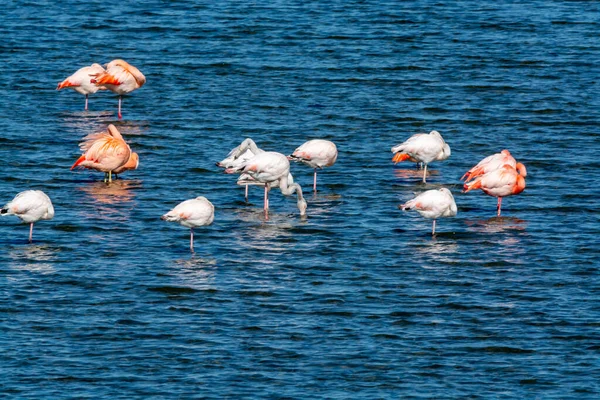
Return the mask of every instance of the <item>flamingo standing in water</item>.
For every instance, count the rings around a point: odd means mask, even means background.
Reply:
[[[392,160],[396,163],[407,160],[415,162],[420,162],[424,164],[423,182],[426,183],[427,168],[429,163],[433,161],[441,161],[447,159],[451,154],[451,150],[449,146],[444,140],[438,131],[432,131],[428,134],[422,133],[414,135],[404,142],[391,148],[391,152],[395,154]]]
[[[488,195],[498,198],[497,209],[497,216],[501,216],[501,208],[502,198],[507,196],[519,194],[525,189],[526,185],[525,178],[527,174],[525,166],[521,163],[516,163],[516,167],[509,165],[505,165],[500,168],[487,173],[478,177],[470,183],[465,183],[463,192],[465,193],[475,189],[480,189]]]
[[[91,77],[96,76],[105,72],[105,69],[99,64],[95,63],[90,66],[83,67],[67,78],[58,84],[57,89],[58,91],[64,88],[70,88],[81,94],[85,95],[85,110],[88,110],[88,95],[96,93],[99,90],[106,90],[106,87],[101,85],[97,85],[91,82]]]
[[[222,168],[239,171],[240,172],[245,163],[256,155],[266,152],[264,150],[260,149],[252,139],[246,138],[240,145],[230,151],[226,158],[221,161],[216,163],[217,166]],[[259,182],[247,174],[241,174],[237,182],[238,185],[245,186],[245,200],[248,201],[248,187],[251,185],[257,185],[264,186],[264,183]],[[288,183],[290,186],[294,181],[292,174],[288,172]],[[270,188],[277,186],[277,182],[274,181],[268,184]]]
[[[465,180],[465,183],[477,177],[485,174],[492,171],[499,169],[505,165],[509,165],[515,168],[517,163],[515,159],[507,149],[505,149],[500,152],[487,157],[482,160],[468,171],[461,177],[461,180]]]
[[[271,186],[279,187],[281,191],[284,195],[290,195],[296,192],[297,196],[297,204],[301,216],[306,215],[307,204],[302,194],[302,189],[300,185],[296,183],[291,183],[288,178],[290,166],[289,161],[285,155],[275,152],[264,152],[255,156],[249,160],[242,166],[235,168],[229,168],[224,171],[227,173],[237,173],[242,172],[242,176],[246,176],[248,180],[251,179],[264,185],[265,189],[264,200],[264,205],[265,219],[268,219],[268,193]]]
[[[322,168],[332,166],[337,159],[338,153],[336,145],[331,141],[320,139],[315,139],[306,142],[296,149],[288,158],[291,160],[301,162],[313,168],[314,168],[313,191],[317,192],[317,168],[322,169]]]
[[[122,117],[121,111],[122,95],[127,94],[141,87],[145,84],[146,80],[145,76],[135,67],[123,60],[117,59],[107,64],[106,71],[97,74],[89,81],[98,86],[102,86],[119,95],[118,112],[118,118],[121,119]]]
[[[229,168],[236,169],[242,166],[243,164],[256,155],[264,152],[264,150],[260,149],[252,139],[246,138],[241,144],[230,151],[226,158],[215,164],[219,167],[227,169]],[[243,184],[245,187],[245,200],[248,201],[248,186],[253,183],[249,182]],[[241,184],[239,180],[237,184]]]
[[[4,216],[9,215],[14,215],[21,219],[24,222],[30,224],[29,243],[32,243],[33,224],[40,220],[51,220],[54,216],[54,209],[51,200],[44,192],[37,190],[27,190],[16,195],[15,198],[0,209],[0,215]]]
[[[108,127],[107,131],[93,134],[86,136],[80,146],[81,150],[85,153],[72,165],[71,170],[78,166],[105,172],[105,182],[112,182],[112,172],[119,169],[128,163],[132,154],[129,146],[124,140],[122,136],[115,126],[111,124]]]
[[[446,188],[442,188],[435,190],[429,190],[422,193],[413,199],[398,207],[404,210],[409,210],[414,209],[422,216],[426,218],[433,219],[432,232],[432,237],[435,233],[436,223],[436,219],[443,217],[454,217],[457,213],[457,207],[452,193]]]
[[[171,222],[177,222],[183,226],[190,228],[190,248],[193,253],[194,251],[194,235],[193,228],[202,226],[209,225],[214,221],[214,206],[209,200],[201,196],[194,199],[184,201],[167,213],[162,216],[161,219]]]

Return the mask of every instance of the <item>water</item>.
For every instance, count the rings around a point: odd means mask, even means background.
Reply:
[[[146,2],[134,5],[68,0],[59,7],[52,2],[8,2],[0,12],[2,83],[0,87],[0,203],[24,189],[43,189],[53,200],[57,216],[34,226],[34,244],[27,244],[28,229],[11,216],[0,223],[0,342],[2,346],[0,392],[13,398],[546,398],[599,398],[600,307],[598,186],[593,180],[599,166],[599,4],[581,1],[487,2],[242,2]],[[340,152],[336,165],[320,173],[318,195],[310,194],[311,170],[298,164],[291,167],[308,200],[308,220],[300,219],[294,200],[272,191],[270,222],[263,221],[261,189],[251,188],[249,205],[232,178],[213,165],[248,136],[263,148],[288,154],[311,137],[334,140]],[[55,92],[56,84],[83,65],[125,58],[147,75],[147,85],[124,99],[122,122],[116,119],[117,97],[106,92],[90,96],[90,112],[83,112],[84,97],[70,91]],[[68,170],[79,155],[77,144],[84,135],[104,128],[114,122],[140,157],[140,168],[107,187],[100,173]],[[528,169],[526,191],[503,202],[503,218],[494,218],[496,200],[479,191],[461,195],[459,177],[480,159],[507,147]],[[412,165],[392,165],[390,148],[415,133],[439,130],[453,150],[449,160],[433,164],[426,186]],[[431,221],[396,208],[416,192],[442,186],[452,189],[460,211],[455,218],[439,220],[435,239],[430,236]],[[196,255],[188,251],[189,230],[158,218],[181,201],[201,195],[208,197],[216,207],[214,225],[196,231]]]

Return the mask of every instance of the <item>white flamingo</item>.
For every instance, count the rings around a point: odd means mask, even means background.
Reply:
[[[432,235],[435,235],[436,219],[443,217],[454,217],[457,213],[457,207],[452,193],[446,188],[441,188],[436,190],[429,190],[422,193],[413,199],[398,207],[404,210],[409,210],[414,209],[422,216],[426,218],[433,219],[432,231]]]
[[[330,167],[336,162],[338,154],[336,145],[331,141],[320,139],[315,139],[306,142],[296,149],[288,158],[294,161],[301,162],[313,168],[314,168],[313,191],[317,192],[317,169],[321,169],[325,167]]]
[[[438,131],[432,131],[428,134],[422,133],[414,135],[404,142],[391,148],[392,153],[394,153],[393,161],[396,163],[406,160],[410,160],[416,162],[422,162],[424,166],[423,182],[426,183],[427,165],[433,161],[441,161],[447,159],[451,154],[451,150],[449,146],[442,137]]]
[[[54,216],[54,209],[51,200],[44,192],[37,190],[28,190],[17,194],[13,200],[8,203],[0,210],[1,216],[14,215],[21,219],[24,222],[30,224],[29,242],[32,243],[32,235],[34,223],[40,220],[51,220]]]
[[[289,161],[285,155],[275,152],[264,152],[255,156],[249,160],[242,166],[235,168],[229,168],[224,171],[227,173],[237,173],[241,172],[246,179],[250,178],[255,181],[265,186],[264,205],[265,217],[268,221],[268,210],[269,206],[268,199],[268,192],[271,186],[279,187],[281,191],[284,195],[290,195],[295,192],[297,196],[297,205],[301,216],[306,215],[307,203],[303,197],[301,185],[295,183],[291,183],[288,177],[290,166]]]
[[[161,219],[171,222],[177,222],[183,226],[190,228],[190,248],[193,253],[194,251],[194,228],[211,224],[214,219],[214,207],[212,203],[204,197],[201,196],[194,199],[190,199],[182,202],[170,211],[162,216]]]
[[[82,67],[73,74],[58,84],[57,89],[58,90],[65,88],[70,88],[81,94],[85,95],[85,110],[88,110],[88,95],[96,93],[99,90],[107,90],[104,86],[91,83],[91,77],[105,72],[104,68],[99,64],[95,63],[90,66]]]

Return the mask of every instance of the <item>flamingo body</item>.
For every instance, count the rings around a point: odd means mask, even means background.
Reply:
[[[32,241],[33,224],[38,221],[43,220],[51,220],[54,216],[54,209],[51,200],[44,192],[37,190],[29,190],[18,193],[13,200],[8,203],[0,210],[0,214],[3,216],[8,215],[14,215],[21,219],[23,222],[31,224],[30,225],[29,243]]]
[[[86,111],[88,108],[88,95],[96,93],[99,90],[104,90],[107,88],[102,85],[97,85],[91,82],[91,77],[105,72],[104,68],[99,64],[95,63],[90,66],[82,67],[73,74],[58,84],[57,89],[58,90],[65,88],[70,88],[79,93],[86,96],[85,109]]]
[[[161,219],[171,222],[177,222],[181,225],[190,228],[190,248],[192,252],[194,251],[193,244],[193,228],[209,225],[214,221],[214,206],[209,200],[202,196],[192,199],[183,201],[170,211],[162,216]]]
[[[242,176],[246,176],[264,185],[265,187],[265,193],[264,204],[265,216],[268,220],[268,194],[269,188],[273,186],[278,187],[284,195],[289,195],[295,192],[297,195],[297,205],[301,215],[306,215],[307,204],[303,197],[301,187],[296,183],[291,183],[288,178],[290,166],[289,161],[285,155],[275,152],[264,152],[255,156],[239,167],[226,169],[225,173],[236,173],[241,172]]]
[[[106,70],[101,73],[97,74],[89,81],[98,86],[104,86],[109,90],[119,95],[118,118],[122,119],[121,108],[122,95],[130,93],[135,90],[140,88],[145,84],[146,80],[145,76],[135,67],[125,61],[120,59],[116,59],[107,64]]]
[[[401,210],[409,210],[414,209],[422,216],[429,219],[433,219],[432,235],[435,234],[435,223],[436,219],[444,217],[454,217],[457,213],[457,207],[452,193],[446,188],[441,188],[436,190],[429,190],[422,193],[413,199],[400,206]]]
[[[521,163],[516,163],[516,168],[509,165],[505,165],[500,168],[487,173],[478,177],[470,183],[465,183],[463,192],[468,192],[475,189],[480,189],[486,194],[498,198],[497,215],[500,216],[502,198],[508,196],[519,194],[525,189],[526,185],[525,178],[527,174],[525,166]]]
[[[500,152],[487,157],[482,160],[468,171],[464,174],[461,180],[465,180],[465,183],[477,177],[493,171],[499,169],[505,165],[509,165],[516,169],[517,162],[508,150],[505,149]]]
[[[111,174],[113,171],[118,170],[127,164],[131,156],[131,151],[129,146],[124,140],[122,136],[115,126],[111,124],[106,132],[97,133],[86,136],[80,146],[81,150],[85,153],[72,165],[71,170],[78,166],[96,170]]]
[[[301,162],[313,168],[314,168],[314,175],[313,190],[316,191],[317,173],[317,168],[320,169],[331,166],[336,162],[338,154],[336,145],[331,141],[320,139],[314,139],[304,143],[293,152],[288,158],[292,160]]]
[[[451,153],[450,147],[444,140],[440,133],[436,131],[432,131],[428,134],[422,133],[414,135],[404,142],[391,148],[392,153],[394,153],[393,161],[396,163],[407,160],[415,162],[422,162],[425,166],[423,178],[423,182],[426,182],[426,177],[428,164],[434,161],[442,161],[450,157]]]

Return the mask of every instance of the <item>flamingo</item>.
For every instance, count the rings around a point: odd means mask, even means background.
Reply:
[[[509,165],[515,168],[517,163],[515,159],[507,149],[505,149],[500,152],[487,157],[482,160],[468,171],[461,177],[461,180],[465,180],[465,184],[466,183],[475,178],[482,175],[500,168],[505,165]]]
[[[221,161],[216,163],[218,167],[237,170],[241,172],[240,166],[241,167],[254,156],[265,152],[264,150],[260,149],[252,139],[246,138],[240,145],[230,151],[226,158]],[[248,201],[248,189],[249,185],[257,185],[264,186],[264,183],[259,182],[247,174],[241,174],[237,182],[238,185],[245,186],[245,200]],[[294,181],[292,174],[288,172],[288,183],[290,186]],[[268,184],[270,188],[277,186],[277,182],[275,181]]]
[[[290,195],[296,192],[297,196],[297,204],[301,216],[306,215],[307,204],[302,194],[302,189],[299,184],[290,182],[288,177],[290,166],[289,161],[285,155],[275,152],[264,152],[255,156],[239,167],[226,169],[225,173],[236,173],[241,172],[245,179],[250,179],[264,185],[265,189],[264,200],[264,205],[265,219],[268,220],[268,193],[271,186],[279,187],[283,195]]]
[[[170,211],[162,216],[161,219],[170,222],[177,222],[181,225],[190,228],[190,246],[191,252],[194,252],[194,233],[193,228],[202,226],[209,225],[214,221],[214,206],[209,200],[202,196],[192,199],[190,199],[182,202]]]
[[[58,84],[57,91],[58,91],[64,88],[70,88],[81,94],[85,95],[85,110],[88,110],[88,95],[96,93],[99,90],[106,90],[105,86],[92,84],[90,77],[95,76],[106,71],[104,69],[100,64],[95,63],[90,66],[82,67],[73,74]]]
[[[122,119],[121,109],[122,95],[127,94],[141,87],[145,84],[146,80],[145,76],[135,67],[123,60],[117,59],[107,64],[106,71],[94,75],[90,82],[98,86],[104,86],[109,90],[119,95],[118,112],[118,118]]]
[[[333,142],[321,139],[314,139],[306,142],[296,149],[288,158],[291,160],[301,162],[313,168],[314,168],[313,191],[317,192],[317,168],[321,169],[325,167],[330,167],[335,163],[338,155],[337,147]]]
[[[237,168],[241,166],[251,158],[260,153],[264,152],[264,150],[260,149],[252,139],[246,138],[241,144],[230,151],[225,159],[216,163],[217,166],[223,168]],[[248,185],[255,184],[249,181],[243,184],[245,187],[245,200],[248,201]],[[237,184],[242,184],[239,179]]]
[[[83,142],[79,146],[84,153],[72,166],[71,170],[78,166],[105,172],[105,181],[112,182],[112,172],[126,165],[130,159],[131,155],[131,151],[129,146],[124,140],[122,136],[115,126],[111,124],[108,127],[107,132],[102,132],[89,135],[85,137]]]
[[[454,217],[457,213],[457,207],[452,193],[446,188],[442,188],[435,190],[430,190],[423,192],[413,199],[398,207],[404,211],[414,209],[422,216],[426,218],[433,219],[432,232],[432,236],[435,235],[436,219],[443,217]]]
[[[447,159],[451,154],[451,150],[449,146],[442,137],[438,131],[432,131],[428,134],[422,133],[414,135],[404,142],[391,148],[391,151],[395,154],[392,160],[396,163],[407,160],[415,162],[422,162],[424,166],[423,183],[426,183],[427,165],[433,161],[441,161]]]
[[[526,185],[525,178],[527,174],[525,166],[521,163],[516,163],[516,167],[509,165],[505,165],[500,168],[487,173],[478,177],[473,181],[469,183],[465,183],[463,192],[465,193],[475,189],[480,189],[486,194],[498,198],[497,209],[497,216],[501,216],[501,208],[502,198],[507,196],[519,194],[525,189]]]
[[[0,211],[0,215],[4,216],[9,215],[14,215],[21,219],[24,222],[30,224],[29,243],[32,243],[33,224],[40,220],[51,220],[54,216],[54,209],[50,198],[43,192],[39,190],[26,190],[16,195],[14,199],[5,205]]]

